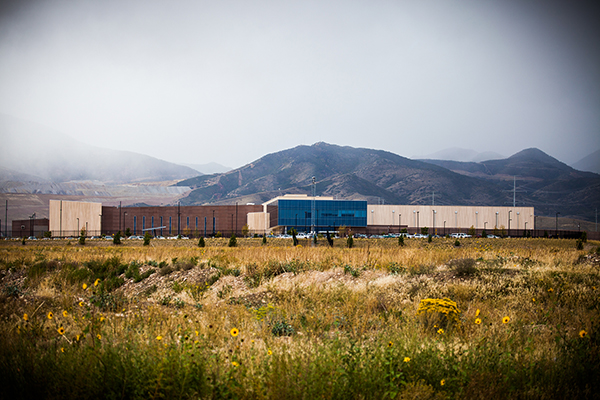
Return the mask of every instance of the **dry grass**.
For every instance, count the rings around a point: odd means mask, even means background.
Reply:
[[[475,393],[489,397],[597,397],[598,337],[600,270],[595,241],[578,252],[574,241],[533,239],[469,239],[456,248],[453,240],[409,240],[400,248],[395,239],[355,240],[353,249],[344,248],[345,241],[336,241],[335,247],[291,247],[291,240],[272,240],[264,247],[259,239],[238,239],[238,248],[227,248],[227,239],[208,239],[206,248],[198,248],[193,240],[153,241],[147,248],[134,241],[118,247],[104,241],[89,241],[84,247],[62,241],[0,244],[3,295],[0,305],[4,321],[1,372],[14,382],[7,387],[21,390],[25,388],[22,374],[6,371],[17,367],[30,372],[42,387],[47,375],[32,372],[39,367],[58,368],[56,354],[66,347],[73,380],[83,356],[94,374],[99,359],[117,385],[132,385],[142,391],[129,397],[171,396],[178,393],[186,397],[282,397],[293,398],[332,397],[473,397]],[[456,302],[460,311],[459,324],[429,326],[415,315],[422,299],[446,297]],[[124,383],[119,376],[135,367],[128,362],[136,358],[152,380]],[[156,379],[168,370],[179,392],[156,386]],[[42,355],[19,359],[14,354],[33,347],[45,349]],[[155,268],[156,272],[145,279],[126,278],[137,264],[140,274]],[[50,389],[30,393],[48,396],[56,392]],[[107,391],[107,382],[88,389]],[[65,337],[56,334],[61,325],[66,330]],[[192,372],[200,377],[198,381],[188,381]],[[239,329],[239,336],[230,335],[231,328]],[[55,316],[51,321],[45,316],[52,311]],[[18,341],[26,333],[29,342]],[[93,282],[101,276],[98,287]]]

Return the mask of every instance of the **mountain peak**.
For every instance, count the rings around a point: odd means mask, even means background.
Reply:
[[[520,160],[518,159],[524,160],[524,159],[541,162],[553,163],[557,163],[564,164],[555,158],[549,155],[541,150],[537,148],[528,148],[516,153],[508,158],[508,160]]]

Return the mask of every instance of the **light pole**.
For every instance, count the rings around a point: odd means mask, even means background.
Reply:
[[[484,230],[486,230],[487,221],[484,221]]]
[[[214,217],[215,210],[213,208],[212,213],[213,225],[213,229],[212,236],[214,237],[216,232],[215,221],[216,223],[215,219],[215,215]]]
[[[416,227],[417,226],[416,219],[416,210],[413,210],[413,219],[414,225],[412,225]]]
[[[525,234],[526,236],[527,228],[527,221],[524,222],[524,228]]]
[[[560,213],[561,212],[556,212],[556,217],[555,234],[557,238],[558,236],[558,216]]]
[[[446,220],[444,220],[444,237],[446,234]]]
[[[511,214],[512,210],[509,210],[508,213],[508,235],[510,238],[510,230]]]
[[[476,216],[476,222],[475,227],[477,230],[478,226],[478,211],[475,212]]]
[[[435,211],[437,210],[433,210],[433,221],[432,234],[434,235],[436,234],[435,229],[435,217],[437,212]]]
[[[395,210],[392,210],[392,228],[393,228],[393,224],[395,220]],[[392,230],[393,233],[393,229]]]
[[[401,229],[401,213],[399,213],[399,233]]]
[[[498,218],[499,212],[496,212],[496,218],[495,229],[499,228],[498,227]]]
[[[79,218],[75,218],[77,219],[77,234],[80,234],[79,225]]]
[[[419,233],[419,211],[416,212],[417,220],[417,233]]]
[[[457,217],[458,211],[455,211],[455,228],[458,232],[458,228]]]

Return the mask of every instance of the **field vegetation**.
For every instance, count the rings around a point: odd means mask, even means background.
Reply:
[[[600,298],[600,243],[589,241],[578,246],[574,240],[542,239],[462,239],[457,247],[453,239],[408,239],[400,246],[397,239],[354,239],[350,249],[346,239],[336,239],[332,248],[323,239],[315,246],[303,238],[295,248],[291,239],[237,239],[235,246],[229,246],[230,238],[206,239],[202,248],[193,240],[152,241],[145,247],[141,241],[124,240],[119,246],[107,240],[14,242],[0,242],[0,398],[172,398],[391,399],[600,398]]]

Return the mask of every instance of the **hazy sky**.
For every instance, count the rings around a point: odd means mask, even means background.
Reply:
[[[0,112],[51,127],[93,145],[138,152],[179,163],[219,163],[235,168],[271,152],[320,141],[336,144],[388,150],[407,157],[425,155],[453,146],[508,155],[535,146],[565,162],[574,162],[600,148],[600,12],[585,2],[535,0],[399,1],[263,1],[45,0],[41,1],[14,1],[14,6],[0,6]]]

